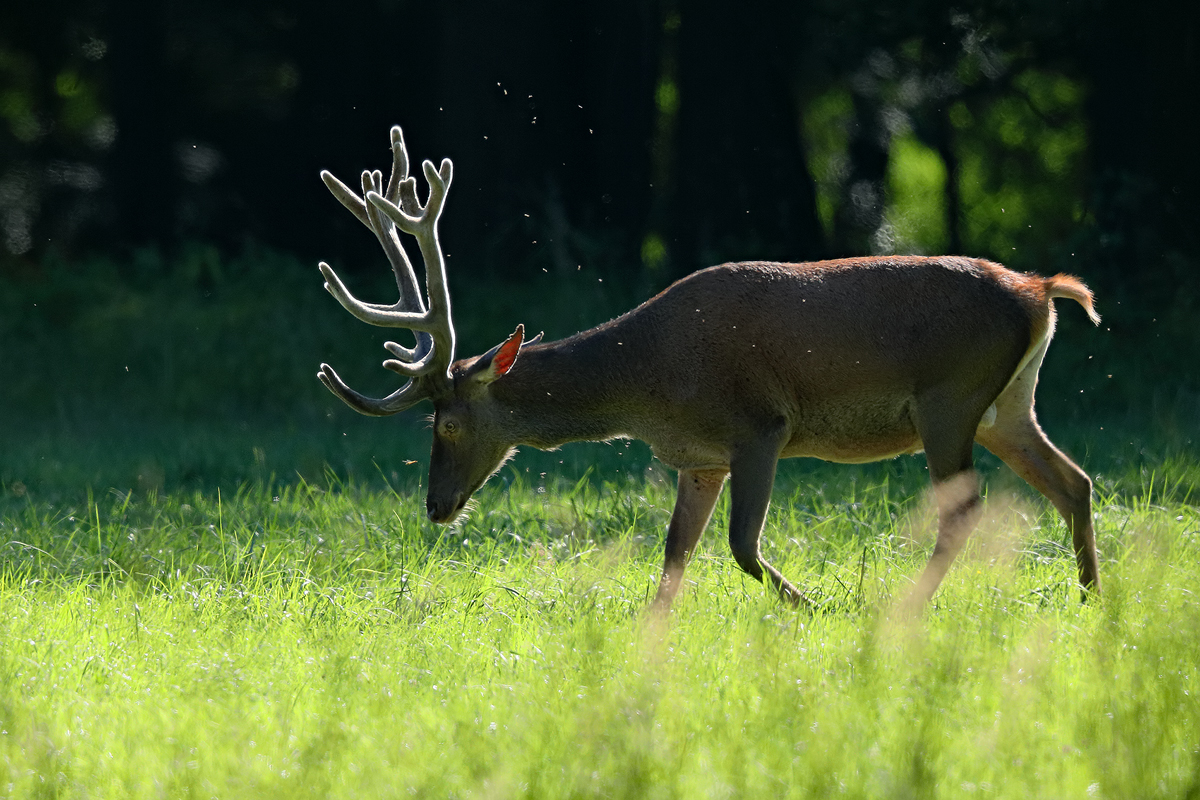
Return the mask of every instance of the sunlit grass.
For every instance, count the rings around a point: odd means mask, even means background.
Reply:
[[[1097,508],[1105,592],[1099,603],[1080,606],[1063,524],[1027,493],[990,490],[987,520],[922,620],[911,626],[889,622],[889,611],[929,551],[921,462],[912,458],[874,469],[784,470],[768,524],[763,552],[819,599],[815,613],[793,612],[737,570],[724,545],[725,503],[688,572],[687,583],[667,626],[641,615],[655,585],[673,490],[667,472],[640,466],[621,477],[607,465],[631,454],[600,459],[611,478],[542,476],[537,459],[515,464],[506,480],[485,488],[471,517],[450,530],[423,521],[419,494],[404,487],[340,481],[246,484],[236,491],[100,492],[50,504],[31,493],[3,500],[0,617],[0,786],[12,797],[779,796],[1173,797],[1195,789],[1200,711],[1196,706],[1200,514],[1181,494],[1196,464],[1179,459],[1135,491],[1100,487]]]

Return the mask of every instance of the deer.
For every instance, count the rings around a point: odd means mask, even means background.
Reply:
[[[759,550],[779,459],[807,456],[839,463],[865,463],[923,451],[938,508],[934,550],[909,595],[908,606],[925,609],[982,513],[979,479],[973,465],[973,443],[980,443],[1047,499],[1061,515],[1072,538],[1083,602],[1101,589],[1091,507],[1092,481],[1042,432],[1033,405],[1039,370],[1055,329],[1055,298],[1073,299],[1098,324],[1092,293],[1076,276],[1018,273],[986,260],[955,256],[872,256],[802,263],[732,262],[693,272],[622,316],[558,341],[525,338],[524,326],[481,356],[455,360],[455,331],[438,224],[452,179],[452,160],[421,164],[430,190],[421,204],[400,126],[390,130],[393,164],[385,187],[381,170],[361,173],[361,197],[326,170],[320,176],[333,195],[377,237],[394,271],[400,298],[391,306],[357,300],[327,262],[318,264],[327,290],[357,319],[376,326],[406,329],[416,338],[412,349],[388,340],[383,366],[408,380],[382,399],[368,397],[349,387],[327,363],[317,376],[342,401],[363,415],[391,416],[429,399],[434,412],[425,510],[433,523],[449,524],[520,445],[549,450],[571,442],[634,438],[650,444],[656,458],[677,473],[677,494],[666,532],[663,568],[651,609],[668,611],[725,484],[730,484],[728,542],[737,566],[796,606],[811,602]],[[425,299],[399,234],[414,237],[424,264]]]

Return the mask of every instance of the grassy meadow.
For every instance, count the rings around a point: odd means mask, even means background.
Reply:
[[[228,264],[220,275],[202,252],[178,286],[61,287],[44,296],[32,280],[20,296],[53,306],[57,324],[6,297],[0,324],[10,367],[0,444],[0,796],[117,798],[562,797],[930,797],[1163,798],[1200,796],[1200,517],[1196,395],[1182,391],[1103,399],[1112,362],[1094,363],[1065,324],[1042,391],[1050,435],[1093,475],[1104,595],[1081,606],[1065,527],[1047,505],[985,452],[978,455],[988,494],[986,519],[921,620],[900,624],[889,613],[931,550],[934,521],[920,458],[854,467],[799,461],[782,464],[764,537],[764,553],[818,600],[812,612],[787,609],[735,567],[725,542],[723,499],[666,624],[643,616],[657,580],[674,479],[639,443],[570,446],[557,453],[523,452],[480,492],[471,515],[449,529],[424,520],[422,486],[429,438],[418,413],[387,421],[361,419],[324,394],[312,375],[318,360],[334,362],[352,384],[374,391],[381,335],[349,321],[321,291],[315,269],[284,277],[286,304],[264,291],[274,277]],[[464,329],[465,350],[484,347],[518,320],[558,336],[626,302],[579,289],[550,319],[532,320],[507,307]],[[1088,394],[1066,406],[1062,386],[1083,386]]]

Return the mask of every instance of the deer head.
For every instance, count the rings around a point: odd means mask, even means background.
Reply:
[[[356,318],[373,325],[413,330],[417,341],[412,349],[390,340],[383,345],[393,355],[382,366],[409,379],[403,386],[384,398],[369,398],[349,387],[329,364],[321,364],[318,377],[326,387],[350,407],[366,415],[383,416],[399,413],[428,398],[435,405],[434,436],[427,506],[429,517],[437,522],[451,522],[472,495],[506,459],[514,444],[500,436],[487,400],[488,385],[511,369],[523,345],[536,343],[542,336],[524,342],[524,328],[520,325],[509,339],[479,357],[454,363],[455,339],[445,261],[436,229],[452,179],[452,163],[447,157],[436,170],[429,160],[421,165],[430,189],[425,204],[418,201],[415,178],[408,175],[409,160],[401,129],[397,125],[390,132],[394,165],[385,190],[381,171],[363,171],[361,197],[326,170],[321,173],[322,180],[338,200],[375,234],[390,262],[401,297],[391,305],[366,303],[354,297],[329,264],[319,263],[326,289]],[[415,272],[397,231],[415,237],[425,266],[427,302],[422,300]]]

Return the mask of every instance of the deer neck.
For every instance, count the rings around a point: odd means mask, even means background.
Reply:
[[[514,443],[549,449],[571,441],[600,441],[630,435],[628,414],[629,384],[637,381],[620,359],[625,350],[610,331],[601,329],[581,333],[567,339],[533,346],[523,351],[510,372],[492,385],[491,393],[502,421]]]

